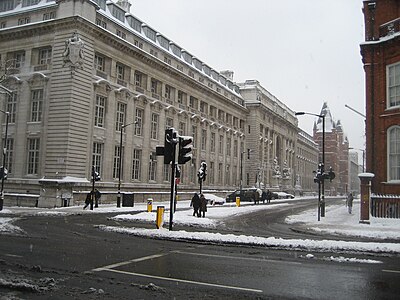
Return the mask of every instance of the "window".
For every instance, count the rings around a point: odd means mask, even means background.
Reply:
[[[170,44],[169,40],[162,36],[160,36],[158,37],[160,45],[167,50],[169,50],[169,42]]]
[[[1,29],[6,28],[7,24],[5,21],[0,23],[0,27]]]
[[[2,12],[14,9],[14,2],[16,1],[12,0],[2,0],[4,1],[0,1],[0,12]]]
[[[149,163],[149,181],[156,181],[156,175],[157,165],[157,161],[150,158]]]
[[[388,129],[388,170],[389,176],[388,181],[400,181],[400,126],[394,126]]]
[[[96,18],[96,25],[97,25],[104,28],[105,30],[107,27],[107,23],[101,19],[100,18]]]
[[[208,180],[209,184],[214,184],[214,162],[210,162],[208,174]]]
[[[140,180],[141,166],[141,161],[142,151],[138,149],[134,149],[133,151],[132,168],[132,179],[135,180]]]
[[[125,12],[124,10],[120,8],[115,5],[111,5],[110,10],[112,15],[116,18],[122,22],[124,22],[125,16]]]
[[[6,146],[5,144],[6,151],[5,162],[5,166],[8,171],[8,173],[12,173],[13,166],[13,162],[14,144],[14,139],[10,138],[9,137],[6,141]]]
[[[214,153],[215,151],[215,143],[216,135],[213,131],[211,134],[210,145],[210,149],[211,153]]]
[[[142,23],[138,20],[131,16],[128,16],[127,19],[128,23],[130,26],[132,28],[138,32],[141,33]]]
[[[178,131],[179,135],[184,136],[186,132],[186,124],[184,122],[180,122],[179,124],[179,128]]]
[[[96,173],[97,171],[100,175],[101,173],[101,166],[103,150],[103,144],[96,142],[93,143],[92,162],[92,166],[94,166]],[[91,174],[90,175],[91,177]]]
[[[43,89],[39,89],[35,90],[32,90],[31,93],[31,122],[41,122],[42,118],[43,97]]]
[[[171,174],[170,169],[171,169],[170,165],[165,165],[164,163],[163,168],[163,180],[169,182],[171,181]]]
[[[31,6],[39,3],[42,0],[23,0],[22,3],[22,7]]]
[[[389,80],[387,81],[388,83],[388,108],[393,107],[400,106],[400,63],[397,63],[399,64],[392,65],[388,67],[388,76]]]
[[[116,31],[116,35],[122,38],[122,39],[126,39],[126,34],[122,31],[118,29]]]
[[[22,25],[30,23],[30,18],[28,15],[27,17],[19,18],[18,21],[18,25]]]
[[[150,28],[146,26],[145,28],[144,26],[144,32],[146,36],[147,37],[153,41],[154,42],[156,42],[156,32]]]
[[[116,131],[120,131],[123,130],[123,127],[122,127],[125,123],[126,108],[126,104],[121,102],[118,102],[117,104],[116,117],[116,124],[115,129]]]
[[[219,154],[223,154],[223,145],[224,139],[223,135],[220,135],[219,144]]]
[[[9,123],[14,123],[16,122],[16,118],[17,100],[17,93],[13,91],[12,95],[8,95],[7,100],[7,107],[6,112],[7,110],[10,114],[9,115]]]
[[[238,155],[238,140],[234,140],[234,157],[237,157]]]
[[[119,178],[120,166],[122,166],[123,163],[121,162],[120,164],[121,154],[121,150],[120,146],[115,146],[114,149],[113,170],[113,177],[114,179]],[[121,173],[121,179],[122,177],[122,171]]]
[[[51,64],[52,49],[50,48],[39,49],[39,65],[42,65]]]
[[[223,165],[224,164],[220,163],[218,165],[218,182],[219,184],[223,184]]]
[[[124,80],[125,76],[125,67],[122,65],[118,63],[116,65],[116,75],[119,80]]]
[[[101,55],[97,54],[95,54],[95,56],[94,65],[96,70],[104,72],[105,70],[105,57]]]
[[[105,108],[106,102],[106,97],[100,95],[96,95],[95,117],[94,124],[97,127],[104,127]]]
[[[206,149],[207,135],[207,131],[204,129],[202,129],[201,144],[201,150],[205,151]]]
[[[137,108],[136,107],[135,118],[136,125],[135,128],[135,134],[136,136],[140,136],[142,135],[143,117],[144,113],[143,109]]]
[[[229,156],[231,155],[231,138],[229,137],[227,137],[226,150],[226,155]]]
[[[152,114],[151,123],[151,139],[155,139],[155,141],[158,137],[158,131],[159,115],[154,113]]]
[[[106,8],[106,1],[108,0],[94,0],[94,2],[95,2],[99,5],[101,9],[105,10]]]
[[[159,83],[156,79],[152,78],[151,81],[151,92],[156,95],[157,95],[161,94],[159,92],[159,86],[161,86],[161,84],[159,84]]]
[[[25,62],[25,51],[18,51],[20,52],[15,52],[13,57],[14,59],[14,67],[17,68],[23,67]]]
[[[192,128],[192,135],[193,139],[192,143],[192,147],[195,148],[197,147],[197,126],[193,125]]]
[[[39,138],[29,138],[28,141],[28,147],[27,168],[27,174],[32,175],[34,175],[38,174],[39,168],[39,152],[40,142]]]
[[[135,85],[141,87],[142,87],[142,81],[143,77],[142,73],[141,73],[137,71],[135,71],[134,75]]]
[[[43,16],[43,21],[54,19],[56,18],[56,13],[55,11],[51,11],[51,12],[44,13]]]
[[[168,129],[174,127],[173,122],[173,118],[167,117],[166,118],[166,125],[165,129]]]

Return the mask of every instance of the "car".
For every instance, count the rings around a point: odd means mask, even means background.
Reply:
[[[257,188],[244,188],[246,189],[242,189],[242,194],[240,190],[236,190],[233,192],[227,195],[226,200],[226,202],[234,202],[236,201],[236,197],[240,197],[240,200],[243,201],[248,201],[255,202],[259,201],[260,197],[259,189]]]
[[[220,197],[217,196],[212,194],[206,194],[208,193],[204,194],[203,194],[207,201],[207,204],[214,205],[221,205],[225,204],[226,200],[224,198]]]
[[[278,197],[276,198],[283,199],[291,199],[295,198],[295,196],[291,194],[284,192],[274,192],[276,193]]]

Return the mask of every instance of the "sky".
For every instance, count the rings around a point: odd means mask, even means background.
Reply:
[[[228,70],[234,71],[234,82],[241,82],[255,78],[265,88],[293,111],[302,111],[319,114],[324,102],[328,103],[335,121],[340,121],[349,140],[350,147],[365,149],[364,119],[344,105],[346,104],[365,115],[365,93],[364,74],[359,45],[364,41],[364,24],[362,10],[362,0],[306,0],[302,1],[288,0],[204,0],[200,1],[188,0],[132,0],[131,13],[204,62],[217,71]],[[298,117],[300,128],[311,134],[316,117],[306,115]]]

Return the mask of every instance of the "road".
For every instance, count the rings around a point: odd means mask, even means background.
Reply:
[[[122,225],[103,214],[84,214],[64,216],[38,216],[22,217],[16,224],[25,230],[26,234],[19,236],[1,235],[0,250],[0,299],[189,299],[276,299],[399,299],[400,257],[378,256],[350,253],[310,253],[296,250],[290,251],[253,247],[241,247],[192,243],[140,238],[132,236],[101,231],[93,225]],[[244,224],[254,225],[249,219],[260,225],[260,230],[266,234],[263,229],[265,216],[254,215],[243,222],[236,223],[236,231],[244,230]],[[361,262],[337,261],[339,257],[363,260]],[[278,230],[284,234],[292,234],[281,225]],[[285,213],[279,210],[274,217],[280,219]],[[364,263],[371,259],[382,263]],[[294,233],[298,238],[301,233]],[[271,224],[274,218],[271,213]]]

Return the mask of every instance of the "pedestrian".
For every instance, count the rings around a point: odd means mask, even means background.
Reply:
[[[347,198],[346,204],[347,204],[349,214],[353,213],[352,212],[353,199],[354,199],[352,192],[350,192]]]
[[[200,206],[200,198],[198,194],[196,193],[194,193],[194,197],[193,195],[190,206],[193,206],[193,216],[201,217],[200,216],[200,210],[199,212]]]
[[[264,190],[263,190],[261,198],[263,203],[264,204],[267,199],[267,192]]]
[[[98,189],[95,189],[95,206],[98,207],[99,202],[100,204],[101,193]]]
[[[266,197],[267,203],[270,203],[272,198],[272,193],[268,188],[266,195],[267,193]]]
[[[92,200],[91,199],[91,194],[93,193],[89,192],[86,197],[85,202],[85,206],[82,208],[85,209],[88,207]]]
[[[205,216],[205,212],[207,212],[207,201],[203,194],[201,194],[200,197],[200,214],[202,214],[203,219]]]

